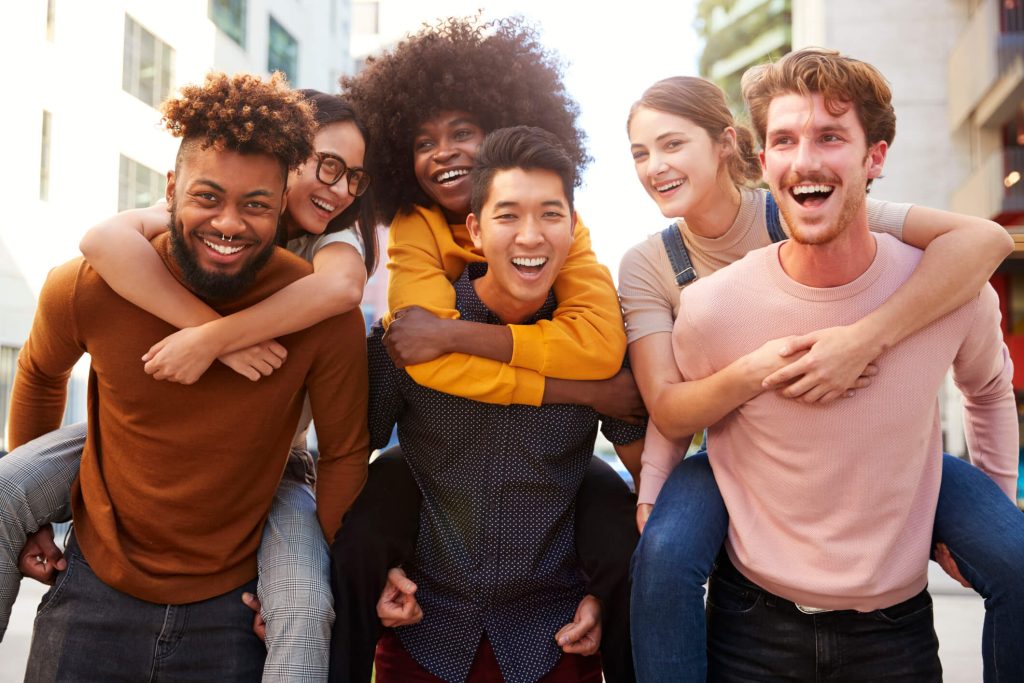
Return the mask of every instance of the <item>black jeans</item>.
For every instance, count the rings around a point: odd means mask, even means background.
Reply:
[[[112,588],[94,574],[73,537],[65,553],[68,564],[40,604],[35,622],[25,681],[33,683],[49,683],[55,681],[151,681],[156,682],[223,681],[259,683],[267,650],[252,630],[253,613],[240,601],[242,592],[255,593],[256,579],[222,595],[189,604],[169,605],[146,602]]]
[[[839,683],[861,683],[890,682],[923,683],[943,680],[938,655],[938,643],[933,627],[932,601],[926,590],[901,603],[871,612],[841,610],[809,614],[802,612],[791,602],[765,591],[745,578],[722,552],[711,578],[708,593],[708,681],[717,682],[813,681],[822,680]]]
[[[376,644],[382,629],[376,613],[376,603],[385,584],[388,569],[413,559],[419,524],[421,494],[397,446],[385,451],[370,465],[367,484],[347,514],[332,546],[332,587],[334,591],[336,618],[332,635],[330,677],[333,683],[369,683]],[[607,464],[595,457],[589,466],[576,499],[576,546],[581,566],[588,579],[587,590],[602,601],[602,633],[601,654],[607,683],[631,683],[635,680],[629,636],[629,562],[639,536],[635,524],[635,497],[617,474]]]

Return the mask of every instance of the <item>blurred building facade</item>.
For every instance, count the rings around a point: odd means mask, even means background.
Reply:
[[[77,255],[78,240],[89,226],[121,209],[147,205],[164,195],[165,174],[173,165],[178,142],[159,127],[158,104],[184,83],[201,81],[209,70],[242,71],[266,74],[273,70],[285,71],[292,85],[336,92],[338,77],[350,71],[351,0],[191,0],[162,4],[145,0],[34,0],[7,4],[1,10],[3,33],[0,49],[5,64],[22,66],[9,69],[8,94],[0,118],[5,130],[5,162],[0,174],[5,210],[0,220],[0,405],[0,448],[6,448],[5,422],[16,353],[27,335],[36,298],[49,268]],[[69,420],[84,419],[84,399],[69,401]],[[83,373],[77,372],[71,388],[72,399],[83,394]]]

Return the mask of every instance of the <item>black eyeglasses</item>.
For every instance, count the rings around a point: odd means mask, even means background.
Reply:
[[[318,159],[316,171],[317,180],[331,187],[339,182],[343,176],[347,176],[347,189],[351,196],[358,197],[365,193],[371,183],[371,177],[362,167],[348,167],[346,163],[341,157],[331,153],[321,152],[316,154]]]

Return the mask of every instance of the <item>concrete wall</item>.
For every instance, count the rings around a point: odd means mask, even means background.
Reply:
[[[875,65],[891,83],[897,119],[897,134],[886,163],[885,177],[873,185],[872,197],[917,203],[947,210],[952,193],[966,178],[970,169],[968,141],[950,136],[947,110],[948,56],[967,23],[967,7],[961,0],[903,0],[899,2],[857,3],[840,0],[793,0],[793,49],[813,45],[832,48]]]

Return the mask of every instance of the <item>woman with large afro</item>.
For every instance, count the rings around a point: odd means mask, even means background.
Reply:
[[[488,325],[458,320],[452,283],[469,263],[484,261],[464,226],[472,195],[469,173],[477,150],[488,131],[515,125],[537,126],[555,134],[581,173],[589,160],[578,123],[578,106],[565,90],[560,60],[541,46],[534,30],[518,18],[488,22],[451,18],[424,29],[368,63],[357,76],[342,78],[343,95],[361,113],[369,130],[379,211],[391,224],[388,248],[390,273],[385,343],[393,359],[423,386],[483,402],[532,404],[573,402],[588,405],[604,414],[636,421],[642,419],[642,405],[628,371],[619,372],[626,344],[618,301],[608,270],[596,262],[586,227],[577,222],[572,249],[553,287],[559,304],[552,320],[530,325]],[[419,517],[420,494],[396,447],[373,462],[368,484],[347,518],[333,548],[337,617],[332,648],[332,680],[368,681],[380,628],[375,603],[385,585],[387,570],[412,558]],[[632,521],[636,501],[610,467],[594,457],[576,501],[576,547],[591,592],[602,601],[602,658],[609,683],[634,680],[628,637],[628,563],[638,535]],[[640,443],[619,451],[632,472],[638,468]]]

